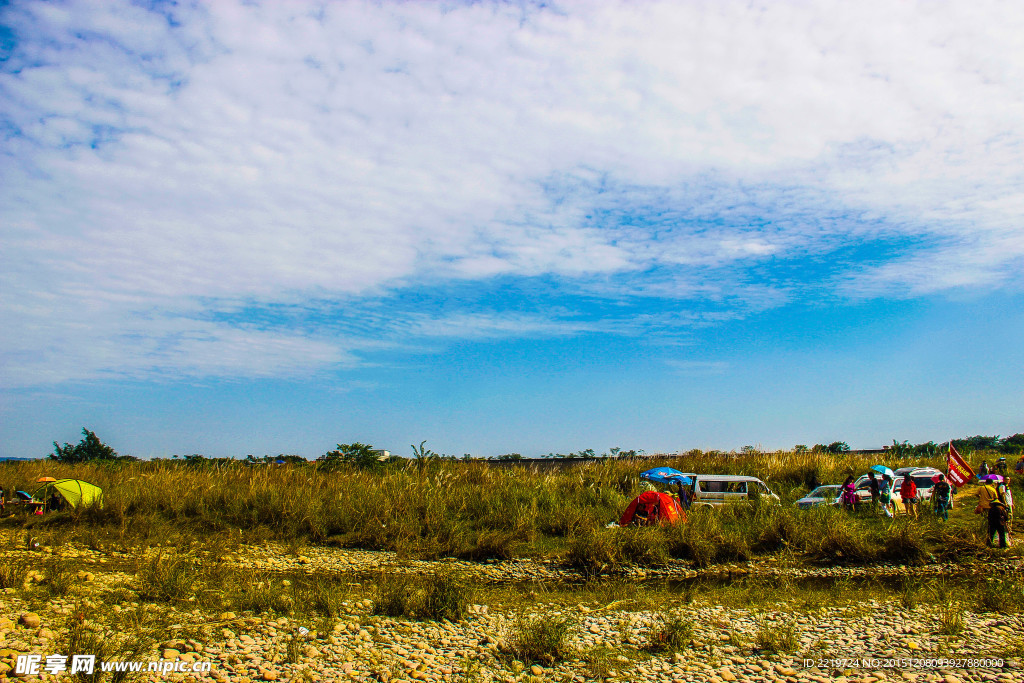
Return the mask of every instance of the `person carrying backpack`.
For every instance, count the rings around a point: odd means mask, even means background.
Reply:
[[[1007,506],[1001,501],[997,499],[993,501],[988,509],[988,531],[986,545],[992,546],[993,537],[998,535],[1000,548],[1008,548],[1010,539],[1007,526],[1009,521],[1009,512]]]

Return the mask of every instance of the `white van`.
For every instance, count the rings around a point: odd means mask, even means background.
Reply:
[[[767,485],[756,477],[741,475],[720,475],[687,473],[692,481],[690,507],[711,506],[747,502],[760,497],[765,498],[776,504],[780,503],[779,497],[771,491]]]

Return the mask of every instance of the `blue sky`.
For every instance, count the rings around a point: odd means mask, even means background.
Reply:
[[[0,4],[0,456],[41,456],[87,427],[120,451],[142,456],[295,453],[314,458],[339,442],[364,441],[407,455],[412,442],[457,455],[642,448],[650,452],[845,441],[855,446],[1023,431],[1024,175],[1024,10],[1009,3],[473,3],[232,3],[207,4],[54,2]]]

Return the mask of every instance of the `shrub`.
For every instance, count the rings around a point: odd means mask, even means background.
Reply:
[[[758,621],[758,628],[754,640],[754,647],[759,650],[773,654],[794,653],[799,647],[799,639],[792,624],[782,625],[770,623],[767,619],[761,617]]]
[[[958,603],[953,601],[943,602],[938,612],[936,633],[941,635],[954,636],[958,635],[965,629],[964,608]]]
[[[618,543],[620,556],[624,562],[647,567],[660,567],[668,564],[669,557],[661,527],[642,527],[640,528],[620,530],[615,539]]]
[[[304,591],[300,602],[314,612],[330,617],[339,617],[343,610],[342,604],[348,594],[347,589],[337,581],[323,578],[316,578]]]
[[[47,565],[45,575],[45,585],[49,593],[54,596],[64,596],[68,594],[76,581],[76,576],[69,565],[65,562],[61,560],[55,560]]]
[[[184,601],[194,596],[197,580],[197,570],[191,561],[184,558],[167,558],[161,553],[137,569],[135,586],[140,598],[147,601],[174,603]]]
[[[982,584],[981,589],[977,594],[977,602],[979,610],[983,611],[1009,613],[1020,611],[1024,608],[1024,583],[1019,579],[1007,577],[996,577],[988,579]]]
[[[920,599],[920,594],[924,586],[922,580],[916,576],[910,575],[902,577],[899,594],[901,606],[908,610],[912,609],[917,606]]]
[[[64,647],[60,652],[67,654],[69,662],[74,655],[92,655],[96,657],[97,662],[92,673],[78,672],[74,673],[74,679],[86,683],[101,683],[105,681],[112,683],[119,683],[140,678],[139,672],[117,671],[106,672],[99,666],[99,662],[114,661],[132,661],[144,659],[153,642],[141,634],[133,631],[117,633],[95,629],[93,625],[87,623],[84,614],[80,613],[72,620]]]
[[[414,584],[408,576],[400,574],[381,573],[376,579],[377,597],[374,603],[374,614],[386,616],[411,618],[415,616],[419,609],[422,599],[420,591],[416,590]]]
[[[433,620],[447,619],[451,621],[457,621],[465,615],[470,598],[470,590],[460,577],[451,572],[442,572],[435,575],[428,581],[423,601],[421,614],[425,618]]]
[[[905,564],[920,565],[929,557],[924,538],[918,525],[909,523],[909,519],[904,521],[896,527],[895,533],[886,537],[883,550],[881,554],[884,559]]]
[[[272,575],[268,574],[256,577],[244,585],[232,596],[234,603],[240,610],[249,611],[256,613],[283,614],[290,612],[294,602],[282,580]]]
[[[568,617],[557,615],[542,615],[528,620],[521,617],[514,623],[512,631],[506,639],[505,652],[518,659],[527,662],[536,662],[548,665],[561,661],[569,657],[572,652],[569,642],[569,636],[575,624]]]
[[[602,682],[610,675],[611,669],[611,660],[613,652],[610,648],[604,647],[596,647],[585,652],[583,657],[589,677],[596,681]]]
[[[695,626],[691,620],[678,616],[669,618],[663,615],[660,625],[652,630],[649,648],[657,652],[678,652],[686,648],[692,640]]]
[[[3,563],[0,563],[0,589],[15,588],[21,588],[27,577],[28,565],[23,561],[7,557]]]
[[[588,528],[578,535],[573,537],[570,543],[567,555],[567,560],[570,565],[578,570],[585,576],[590,578],[618,570],[621,566],[621,556],[614,535],[608,532],[599,532]]]

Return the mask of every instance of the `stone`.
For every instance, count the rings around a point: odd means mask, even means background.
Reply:
[[[21,615],[19,622],[20,624],[29,628],[38,628],[41,623],[41,619],[37,613],[29,612]]]
[[[543,669],[539,666],[535,664],[530,667],[531,674],[535,676],[541,676],[543,673]]]
[[[181,654],[179,650],[171,648],[165,648],[162,652],[162,658],[170,660],[177,659],[180,654]]]

